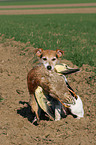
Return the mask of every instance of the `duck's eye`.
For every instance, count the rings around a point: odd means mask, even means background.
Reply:
[[[48,59],[44,58],[42,59],[45,61]]]
[[[55,61],[56,59],[57,58],[53,58],[52,61]]]
[[[66,67],[67,69],[67,65],[65,65]]]

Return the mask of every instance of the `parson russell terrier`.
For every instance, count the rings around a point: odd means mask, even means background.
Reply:
[[[36,90],[40,83],[42,83],[40,76],[40,72],[38,72],[38,69],[34,68],[28,73],[27,79],[28,87],[30,95],[30,103],[29,101],[31,108],[32,112],[36,115],[33,121],[33,123],[38,121],[39,119],[40,114],[39,110],[40,110],[39,106],[36,100],[35,93]],[[36,54],[40,59],[41,64],[43,64],[48,71],[54,70],[55,65],[58,63],[58,58],[62,56],[64,53],[65,52],[59,49],[55,50],[57,51],[51,50],[44,50],[41,48],[40,48],[35,50]],[[68,108],[68,112],[70,109],[70,111],[72,114],[77,116],[77,118],[79,118],[83,117],[84,114],[82,101],[81,100],[79,96],[77,94],[77,99],[75,101],[75,105],[70,105],[69,110]],[[55,120],[60,120],[61,116],[61,104],[58,100],[57,103],[55,105]],[[68,84],[68,83],[66,78],[64,75],[64,77],[66,84],[67,86]]]
[[[39,115],[40,117],[39,110],[41,110],[37,107],[39,107],[36,101],[35,94],[35,90],[37,89],[38,85],[38,81],[40,81],[39,74],[40,73],[35,71],[37,70],[34,69],[32,70],[30,70],[32,71],[28,73],[27,80],[28,88],[30,95],[30,99],[29,104],[30,102],[31,109],[34,114],[35,111],[36,116],[37,117],[35,117],[33,122],[38,121],[39,119]],[[58,62],[58,58],[62,56],[64,53],[65,52],[59,49],[55,50],[57,51],[53,50],[44,50],[41,48],[38,49],[37,48],[35,52],[36,54],[40,59],[40,63],[42,63],[48,71],[49,71],[53,70],[55,66]],[[37,73],[38,78],[36,77],[34,82],[34,72],[35,74]],[[31,82],[30,80],[31,77]]]

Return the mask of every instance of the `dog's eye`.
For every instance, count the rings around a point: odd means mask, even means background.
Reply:
[[[44,58],[42,59],[45,61],[48,59]]]
[[[57,58],[53,58],[52,61],[55,61],[56,59]]]

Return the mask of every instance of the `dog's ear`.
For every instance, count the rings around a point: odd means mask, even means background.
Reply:
[[[56,52],[57,57],[61,57],[64,53],[65,52],[59,49],[57,49]]]
[[[36,55],[39,57],[41,57],[42,53],[43,53],[43,49],[41,48],[39,48],[35,50]]]

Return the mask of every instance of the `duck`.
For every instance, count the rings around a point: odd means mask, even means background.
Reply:
[[[84,113],[83,104],[81,99],[78,94],[77,96],[76,94],[69,84],[65,75],[66,75],[80,71],[80,69],[78,68],[73,68],[69,67],[67,64],[61,63],[63,64],[57,64],[54,69],[56,73],[62,77],[63,77],[63,79],[65,83],[68,90],[67,92],[64,92],[63,99],[61,95],[59,99],[59,97],[55,97],[52,93],[45,93],[47,92],[43,90],[45,89],[40,86],[39,85],[35,91],[35,97],[37,101],[38,104],[43,111],[48,115],[51,120],[53,120],[57,121],[61,119],[61,117],[64,117],[68,115],[68,114],[72,114],[76,118],[81,119],[79,118],[84,117]],[[56,93],[58,94],[58,93],[55,88],[55,95]]]

